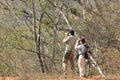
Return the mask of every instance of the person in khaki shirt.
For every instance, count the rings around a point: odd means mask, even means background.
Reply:
[[[68,74],[67,73],[68,61],[70,62],[72,73],[74,73],[74,53],[75,51],[74,46],[76,41],[76,37],[74,35],[74,30],[69,30],[66,34],[65,32],[65,36],[62,42],[64,45],[65,43],[65,52],[62,63],[63,63],[62,67],[63,66],[64,75]]]

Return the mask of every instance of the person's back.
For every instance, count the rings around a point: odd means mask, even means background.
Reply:
[[[76,37],[71,35],[68,37],[68,41],[66,43],[66,47],[65,51],[72,50],[73,49],[74,51],[74,46],[76,41]]]
[[[63,43],[65,43],[65,54],[63,58],[63,69],[66,73],[67,70],[65,69],[67,69],[68,61],[70,61],[72,72],[74,69],[74,60],[73,62],[74,58],[74,50],[75,52],[74,47],[76,41],[76,37],[74,36],[74,32],[75,31],[71,30],[65,35],[65,37],[62,42]]]

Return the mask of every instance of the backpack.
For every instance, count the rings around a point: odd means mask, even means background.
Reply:
[[[83,55],[85,59],[89,59],[89,54],[88,56],[89,50],[89,46],[86,44],[84,44],[86,50],[85,51],[82,55]],[[78,59],[80,54],[79,55],[77,51],[76,53],[76,59]]]
[[[85,59],[89,59],[89,55],[88,54],[89,50],[89,46],[86,44],[84,44],[86,50],[85,51],[83,54]]]

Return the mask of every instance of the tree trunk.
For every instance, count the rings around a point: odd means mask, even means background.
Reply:
[[[43,63],[43,59],[41,55],[40,46],[40,27],[38,28],[39,30],[37,32],[36,19],[36,13],[34,4],[34,0],[32,0],[32,6],[33,10],[34,22],[34,32],[35,42],[37,55],[39,60],[42,73],[44,73],[45,72]]]

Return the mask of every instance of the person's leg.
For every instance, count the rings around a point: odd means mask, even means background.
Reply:
[[[68,63],[68,59],[65,59],[63,56],[62,65],[64,73],[64,75],[67,75],[67,69]]]
[[[74,73],[74,68],[75,70],[74,63],[74,55],[72,54],[71,53],[70,62],[72,73],[73,75]]]
[[[84,77],[85,75],[85,59],[81,54],[78,59],[78,65],[80,77]]]
[[[80,63],[81,59],[79,55],[78,59],[78,63],[79,75],[80,77],[81,68]]]
[[[74,74],[74,60],[70,60],[71,69]]]

